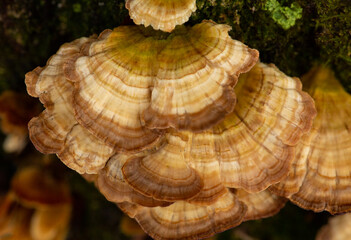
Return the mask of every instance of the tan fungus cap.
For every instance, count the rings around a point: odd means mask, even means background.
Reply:
[[[303,134],[310,129],[315,113],[313,101],[307,94],[301,91],[301,83],[296,79],[288,77],[273,67],[259,63],[247,74],[243,75],[236,90],[239,100],[234,112],[230,114],[220,123],[209,130],[199,133],[170,130],[165,134],[164,143],[156,150],[143,156],[130,154],[122,167],[122,171],[125,181],[137,191],[143,194],[160,200],[171,201],[183,199],[196,204],[211,204],[221,197],[226,187],[241,188],[251,192],[258,192],[279,181],[287,175],[294,156],[294,146]]]
[[[106,34],[90,46],[89,55],[78,58],[75,65],[75,71],[67,73],[67,77],[75,83],[76,90],[74,94],[74,100],[75,116],[79,123],[109,145],[121,151],[135,151],[144,149],[149,145],[153,145],[161,133],[156,129],[163,129],[171,127],[179,129],[188,129],[198,131],[208,128],[218,122],[234,109],[235,101],[235,95],[232,88],[236,83],[238,74],[248,71],[258,59],[258,52],[249,48],[241,43],[230,38],[228,34],[229,26],[216,24],[210,21],[206,21],[191,28],[182,27],[170,34],[160,33],[136,26],[121,26]]]
[[[38,117],[32,119],[29,124],[30,139],[38,150],[43,153],[56,153],[63,162],[69,167],[80,173],[96,173],[99,169],[103,168],[106,162],[113,153],[113,149],[107,146],[81,126],[79,125],[74,116],[73,101],[73,95],[74,85],[64,77],[65,65],[66,62],[81,55],[81,49],[95,41],[95,38],[81,38],[63,45],[56,54],[51,57],[44,68],[39,67],[26,74],[26,83],[28,92],[31,96],[38,97],[46,108]]]
[[[149,234],[153,238],[158,240],[175,239],[198,239],[208,237],[214,234],[236,226],[241,223],[246,212],[246,206],[236,199],[235,195],[228,191],[215,203],[208,206],[200,206],[195,204],[191,204],[184,201],[178,201],[171,205],[166,207],[155,207],[153,208],[143,207],[130,203],[125,202],[117,205],[130,216],[136,219],[145,232]]]
[[[231,189],[232,191],[234,190],[236,197],[246,205],[248,209],[245,216],[243,221],[254,220],[270,217],[276,214],[284,207],[287,200],[286,198],[280,197],[274,194],[267,190],[262,191],[257,193],[249,193],[241,189]]]
[[[318,114],[313,124],[311,132],[305,135],[299,143],[296,150],[296,157],[288,177],[283,181],[272,188],[273,191],[280,195],[286,196],[293,202],[303,208],[315,211],[321,211],[326,210],[334,214],[351,210],[351,129],[351,96],[344,90],[342,86],[335,77],[331,70],[325,67],[315,67],[307,74],[303,78],[304,85],[315,101],[316,107]]]
[[[126,7],[129,11],[130,16],[137,25],[142,24],[146,27],[150,25],[157,30],[161,30],[166,32],[170,32],[174,29],[176,25],[181,25],[186,22],[187,22],[191,14],[196,11],[196,0],[126,0]]]

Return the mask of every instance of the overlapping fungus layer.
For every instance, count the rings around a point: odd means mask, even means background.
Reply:
[[[107,199],[116,203],[129,215],[135,219],[147,233],[156,239],[194,239],[206,237],[240,224],[242,221],[270,216],[278,211],[285,201],[264,189],[286,177],[294,157],[294,149],[300,138],[310,130],[315,113],[314,104],[310,96],[301,90],[301,82],[282,73],[273,65],[258,63],[258,52],[229,37],[229,27],[208,20],[189,28],[180,25],[171,33],[164,33],[137,26],[125,26],[103,32],[99,37],[82,38],[62,46],[43,68],[38,68],[26,75],[26,82],[29,94],[39,98],[46,108],[40,116],[31,120],[29,126],[30,136],[37,149],[45,153],[56,153],[65,164],[94,182]]]
[[[74,103],[76,117],[79,123],[115,149],[139,150],[152,143],[159,137],[160,131],[155,129],[164,129],[170,127],[178,129],[201,130],[208,128],[222,119],[233,110],[235,103],[235,95],[232,88],[236,83],[239,73],[248,71],[257,60],[258,52],[250,49],[241,43],[231,39],[228,34],[229,27],[225,25],[217,25],[212,22],[206,21],[188,29],[182,26],[178,30],[170,34],[150,32],[140,27],[120,27],[102,37],[89,47],[89,56],[77,58],[76,67],[72,74],[68,74],[68,78],[75,82]]]
[[[37,149],[44,154],[56,153],[63,162],[69,167],[80,173],[94,173],[105,166],[106,159],[110,157],[113,153],[113,149],[106,145],[87,130],[78,124],[74,116],[73,95],[74,85],[64,77],[64,64],[72,57],[76,58],[81,55],[80,50],[85,44],[89,44],[96,39],[92,38],[81,38],[69,43],[64,44],[57,53],[48,60],[47,65],[43,68],[38,67],[34,70],[26,74],[26,83],[28,92],[31,96],[38,97],[46,108],[38,117],[32,119],[29,123],[29,132],[31,140]]]
[[[329,68],[322,67],[316,67],[309,72],[303,79],[304,85],[315,101],[316,107],[318,114],[313,124],[311,132],[303,136],[296,148],[296,157],[292,167],[288,176],[285,180],[271,188],[277,194],[288,197],[291,201],[304,208],[316,211],[321,211],[326,210],[332,213],[339,213],[351,210],[351,190],[350,186],[351,174],[351,97],[343,88]]]
[[[134,151],[141,150],[156,143],[162,133],[161,129],[169,127],[198,130],[208,128],[222,119],[233,110],[235,103],[235,95],[232,89],[236,83],[239,73],[248,71],[258,59],[258,51],[249,49],[241,43],[230,38],[228,34],[229,27],[206,21],[191,28],[180,27],[179,31],[169,34],[150,32],[138,26],[120,27],[112,31],[104,31],[98,39],[83,38],[62,46],[58,52],[48,62],[46,67],[36,69],[26,75],[26,82],[29,94],[38,97],[47,107],[40,117],[33,119],[29,125],[31,139],[39,151],[46,153],[57,153],[66,165],[81,173],[95,173],[102,168],[114,151]]]
[[[117,202],[122,209],[135,218],[146,232],[156,239],[172,239],[182,231],[178,239],[195,239],[208,236],[238,224],[243,220],[255,219],[274,215],[286,202],[278,197],[262,190],[284,178],[288,173],[291,162],[294,156],[294,146],[303,134],[310,129],[315,111],[312,99],[305,93],[301,91],[301,84],[299,80],[288,77],[273,66],[258,63],[251,71],[241,76],[235,90],[239,99],[234,111],[221,122],[210,129],[199,133],[171,129],[167,130],[158,147],[143,152],[119,154],[109,160],[105,168],[98,173],[96,180],[97,186],[107,199]],[[217,208],[218,204],[225,207],[229,212],[222,216],[218,214],[223,219],[223,226],[216,228],[217,224],[211,221],[213,212],[223,211]],[[158,224],[168,226],[160,232]],[[241,203],[248,208],[239,210]],[[192,231],[185,227],[192,224]],[[226,218],[232,219],[226,224]],[[230,188],[237,188],[234,192]]]

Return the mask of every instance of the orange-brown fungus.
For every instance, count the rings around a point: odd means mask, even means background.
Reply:
[[[38,168],[32,167],[20,170],[15,176],[12,182],[11,190],[7,195],[4,201],[0,202],[0,238],[12,240],[24,239],[27,240],[64,240],[67,233],[71,210],[71,200],[69,191],[66,184],[53,178],[52,176]]]

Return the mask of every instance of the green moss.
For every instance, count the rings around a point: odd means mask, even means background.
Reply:
[[[298,3],[293,3],[288,7],[281,6],[279,2],[276,0],[268,0],[265,5],[264,9],[270,12],[272,19],[276,22],[286,30],[295,25],[296,20],[301,18],[302,16],[302,9],[299,5]]]

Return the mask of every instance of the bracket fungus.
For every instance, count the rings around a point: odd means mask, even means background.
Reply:
[[[158,33],[149,37],[150,31],[137,27],[120,27],[112,31],[105,31],[97,38],[82,38],[61,47],[57,54],[52,57],[44,69],[36,69],[26,76],[27,90],[45,104],[46,110],[29,124],[31,138],[39,150],[56,153],[69,166],[93,181],[108,200],[118,203],[127,213],[136,219],[146,232],[157,239],[181,238],[190,239],[209,236],[237,225],[242,221],[267,216],[274,213],[282,206],[280,198],[271,197],[272,208],[246,207],[262,198],[267,192],[257,193],[285,178],[294,155],[294,147],[302,135],[310,130],[315,113],[313,100],[302,90],[300,81],[285,75],[274,66],[256,62],[259,53],[229,38],[227,26],[205,21],[191,28],[181,27],[171,34]],[[227,188],[241,188],[243,203]],[[239,73],[247,72],[253,66],[249,73],[241,74],[239,84],[235,87]],[[250,197],[243,190],[256,193]],[[173,51],[180,46],[185,51]]]
[[[287,199],[274,194],[267,190],[255,193],[249,193],[241,189],[231,189],[235,194],[239,200],[243,202],[247,207],[247,211],[243,220],[244,221],[260,219],[269,217],[274,215],[278,213],[285,205]]]
[[[194,203],[190,203],[186,201],[177,201],[169,206],[161,207],[147,207],[128,202],[124,202],[117,204],[121,209],[132,218],[135,218],[145,232],[155,239],[196,239],[205,238],[238,225],[243,221],[263,218],[271,216],[277,213],[285,204],[286,200],[271,193],[267,190],[257,193],[248,193],[242,190],[226,189],[220,198],[215,202],[206,206]]]
[[[258,63],[259,52],[229,37],[230,26],[204,21],[192,27],[177,26],[173,32],[167,33],[140,26],[122,26],[102,32],[99,37],[81,38],[62,46],[56,54],[50,58],[44,68],[37,68],[26,75],[26,83],[29,94],[40,99],[47,109],[29,123],[30,137],[37,149],[44,153],[56,153],[65,164],[96,184],[101,193],[109,200],[115,202],[130,216],[135,219],[148,234],[157,239],[194,239],[206,237],[235,226],[246,220],[267,217],[277,212],[284,204],[283,199],[265,190],[286,177],[294,157],[295,146],[303,135],[309,131],[316,113],[312,98],[302,90],[301,82],[295,78],[288,77],[274,66]],[[151,14],[144,6],[153,3],[164,7],[181,5],[184,12],[191,1],[153,1],[127,0],[126,5],[131,12],[139,9]],[[146,25],[155,23],[139,20]],[[165,26],[171,30],[167,24],[162,23],[156,26]],[[184,19],[177,12],[175,17]],[[173,18],[172,14],[165,14]]]
[[[197,133],[185,131],[168,130],[163,139],[163,143],[156,151],[149,153],[144,156],[130,154],[122,168],[124,180],[137,191],[158,200],[167,201],[178,200],[182,196],[192,202],[207,204],[214,202],[221,196],[225,187],[242,188],[250,192],[258,192],[281,180],[288,174],[290,165],[294,157],[294,146],[303,134],[310,130],[315,113],[313,101],[306,93],[301,91],[301,85],[300,80],[288,77],[274,67],[259,63],[248,73],[241,76],[239,83],[235,90],[238,96],[238,102],[234,111],[212,129]],[[204,182],[202,188],[200,182]]]
[[[167,207],[156,207],[150,208],[126,202],[117,205],[127,214],[131,217],[136,219],[145,232],[155,239],[198,239],[208,237],[214,234],[239,225],[242,221],[247,209],[245,205],[237,199],[235,195],[229,191],[226,191],[216,203],[208,206],[201,206],[183,201],[178,201]]]
[[[65,62],[70,58],[80,56],[81,49],[96,39],[92,38],[81,38],[69,43],[64,44],[55,55],[48,60],[47,65],[43,68],[38,67],[31,72],[26,74],[26,79],[27,91],[31,96],[39,98],[46,108],[38,117],[32,119],[29,123],[28,127],[31,141],[40,152],[48,154],[51,153],[57,153],[58,157],[69,167],[74,169],[80,173],[94,173],[105,166],[106,158],[108,158],[113,154],[113,150],[91,134],[87,130],[80,126],[74,117],[73,98],[73,93],[74,85],[64,77]]]
[[[49,174],[36,167],[28,167],[18,171],[12,181],[11,187],[10,191],[0,205],[0,238],[12,240],[22,239],[35,240],[61,240],[65,239],[71,212],[71,199],[68,187],[65,183],[54,178]]]
[[[170,32],[174,29],[176,25],[180,25],[187,22],[192,13],[196,11],[196,0],[126,0],[126,7],[129,11],[129,15],[137,25],[143,24],[146,27],[150,25],[157,30],[161,30],[166,32]]]
[[[271,187],[271,190],[277,194],[287,197],[294,203],[303,208],[315,211],[321,211],[326,210],[334,214],[349,211],[351,210],[351,141],[351,96],[344,90],[342,86],[335,77],[331,70],[325,67],[316,67],[303,77],[303,82],[306,89],[311,95],[315,101],[316,107],[318,114],[313,124],[311,132],[303,136],[296,148],[296,156],[295,160],[288,176],[278,184]]]
[[[142,194],[132,188],[125,180],[122,173],[122,167],[127,159],[128,155],[126,154],[119,154],[114,156],[109,160],[104,169],[101,170],[94,180],[97,186],[100,191],[108,200],[116,203],[127,202],[132,202],[140,205],[149,207],[160,206],[165,206],[170,204],[169,202],[156,200],[151,197]]]
[[[182,27],[170,34],[161,33],[138,26],[122,26],[110,31],[105,31],[97,38],[82,38],[62,46],[56,54],[51,57],[44,68],[38,68],[26,74],[26,83],[29,94],[40,99],[46,109],[41,115],[30,122],[29,127],[31,140],[39,151],[46,153],[56,153],[66,165],[82,174],[86,173],[93,174],[98,172],[115,152],[136,151],[155,145],[162,133],[162,129],[170,127],[181,129],[203,130],[217,123],[233,110],[235,103],[235,95],[232,89],[240,73],[248,71],[258,59],[258,52],[237,41],[231,39],[228,34],[230,27],[205,21],[191,28]]]
[[[152,30],[136,26],[121,26],[106,34],[89,47],[89,55],[78,58],[71,74],[67,74],[67,78],[75,82],[74,102],[75,114],[79,123],[108,144],[116,149],[139,150],[155,141],[159,137],[159,132],[151,129],[161,129],[172,127],[177,129],[202,130],[208,128],[219,121],[235,107],[235,96],[231,88],[236,84],[238,75],[249,70],[258,59],[258,52],[229,37],[228,32],[230,28],[226,25],[219,25],[209,21],[205,21],[191,28],[181,26],[175,31],[170,34],[159,33]]]
[[[224,121],[205,131],[197,133],[168,129],[156,147],[136,153],[119,153],[109,159],[104,169],[100,170],[95,178],[96,185],[108,200],[115,202],[128,214],[136,219],[144,230],[156,239],[193,239],[209,236],[219,231],[223,231],[243,221],[271,216],[280,210],[286,202],[282,198],[263,190],[287,176],[294,154],[294,147],[302,135],[309,131],[316,113],[312,98],[301,90],[300,80],[285,75],[274,66],[258,63],[247,73],[240,76],[239,82],[235,89],[238,97],[238,102],[234,111],[225,117]],[[242,205],[248,209],[224,213],[227,204],[234,207],[233,203]],[[232,224],[216,222],[217,216],[212,213],[218,211],[218,217],[231,218]],[[183,227],[191,224],[194,228]],[[249,193],[243,190],[249,190],[255,193]],[[221,210],[216,210],[218,206],[222,206]],[[233,190],[227,188],[241,188]]]

